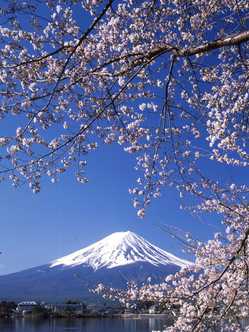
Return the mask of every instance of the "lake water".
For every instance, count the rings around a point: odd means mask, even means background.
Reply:
[[[86,319],[66,320],[62,319],[40,320],[36,320],[21,318],[20,319],[6,320],[0,320],[0,331],[3,332],[147,332],[163,330],[163,326],[165,325],[165,320],[157,318],[135,319],[110,319],[106,318],[102,319]]]

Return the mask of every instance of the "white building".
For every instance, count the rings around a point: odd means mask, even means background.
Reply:
[[[16,310],[17,313],[23,314],[32,313],[35,308],[39,307],[39,304],[37,302],[33,301],[24,301],[19,303],[18,304]]]

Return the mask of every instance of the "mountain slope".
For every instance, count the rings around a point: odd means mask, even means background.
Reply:
[[[108,269],[138,262],[147,262],[155,266],[173,264],[182,267],[189,263],[184,260],[180,259],[173,255],[164,251],[132,232],[128,231],[126,232],[116,232],[97,242],[85,248],[53,261],[50,266],[53,267],[61,265],[66,266],[71,266],[71,267],[84,264],[85,265],[90,266],[95,270],[102,268],[108,268]]]
[[[146,282],[149,276],[152,282],[160,282],[167,275],[175,272],[189,263],[153,245],[141,237],[131,232],[118,232],[106,237],[106,238],[76,252],[53,261],[48,264],[19,272],[0,277],[0,299],[29,300],[42,300],[50,302],[64,301],[69,298],[76,298],[88,301],[92,301],[94,296],[89,290],[101,282],[112,287],[125,288],[128,281],[134,281],[138,283]]]

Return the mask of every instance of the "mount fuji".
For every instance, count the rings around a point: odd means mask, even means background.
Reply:
[[[75,298],[83,300],[87,302],[92,302],[94,295],[88,290],[101,283],[111,287],[122,288],[126,287],[128,281],[134,281],[139,284],[146,282],[149,277],[152,283],[160,282],[168,275],[177,272],[180,268],[192,263],[179,258],[159,248],[132,232],[129,231],[125,232],[116,232],[93,244],[68,255],[55,260],[45,265],[6,275],[0,277],[0,300],[36,300],[54,302],[63,301],[70,298]]]

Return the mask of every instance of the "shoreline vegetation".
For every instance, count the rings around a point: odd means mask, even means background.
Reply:
[[[114,307],[102,306],[98,307],[94,305],[90,305],[88,306],[83,303],[73,303],[69,301],[63,304],[39,304],[35,302],[22,302],[18,304],[14,302],[1,301],[0,304],[0,319],[14,319],[19,318],[42,319],[74,319],[97,318],[109,318],[132,319],[155,318],[161,318],[170,319],[169,314],[164,312],[156,312],[142,311],[144,310],[133,312],[121,307]]]
[[[38,318],[51,319],[58,319],[62,318],[63,319],[67,318],[70,319],[97,318],[112,318],[129,319],[133,319],[154,318],[168,318],[168,314],[92,314],[72,315],[63,315],[59,314],[57,315],[53,314],[43,315],[34,314],[24,315],[13,315],[13,314],[10,316],[0,317],[0,319],[3,318],[24,318],[22,317],[34,319]]]

